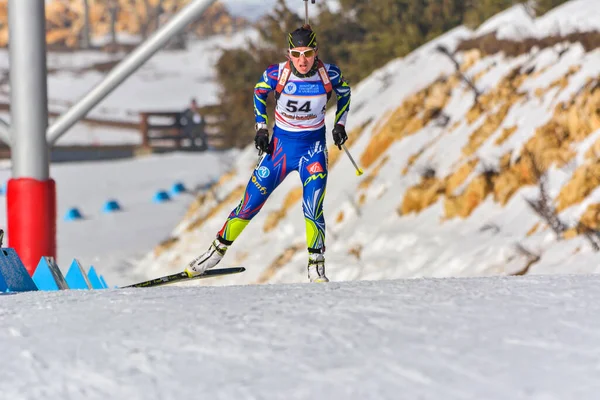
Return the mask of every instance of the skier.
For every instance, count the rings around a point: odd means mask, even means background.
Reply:
[[[228,249],[254,216],[258,213],[270,195],[291,171],[298,171],[303,187],[303,209],[306,225],[306,237],[308,252],[308,277],[311,282],[328,282],[325,272],[325,224],[323,206],[328,173],[325,118],[326,104],[334,91],[337,98],[337,110],[332,134],[335,145],[340,149],[347,139],[345,125],[349,109],[351,90],[337,65],[323,63],[318,57],[317,36],[310,26],[306,24],[288,35],[288,61],[268,67],[255,87],[254,96],[255,127],[256,131],[255,145],[259,152],[259,161],[252,175],[239,205],[232,211],[206,253],[193,260],[185,270],[189,277],[198,275],[218,264]],[[276,101],[275,123],[271,140],[269,138],[266,99],[273,90]]]

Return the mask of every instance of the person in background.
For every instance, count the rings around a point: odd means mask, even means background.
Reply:
[[[193,98],[188,108],[181,113],[180,122],[183,131],[183,135],[189,138],[191,148],[203,151],[208,149],[205,128],[205,121],[201,114],[195,98]],[[199,147],[198,145],[197,140],[201,141]]]

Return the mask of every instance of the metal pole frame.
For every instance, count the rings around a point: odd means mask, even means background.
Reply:
[[[12,177],[8,182],[7,199],[7,223],[9,244],[16,250],[28,271],[32,276],[41,257],[48,256],[56,258],[56,194],[55,183],[50,177],[50,147],[69,129],[172,38],[206,10],[215,0],[193,0],[164,26],[138,47],[109,73],[105,79],[48,127],[48,110],[45,20],[45,0],[8,0],[11,103],[11,127],[0,119],[0,138],[11,147]]]
[[[193,0],[177,14],[170,19],[167,23],[133,51],[128,57],[115,66],[101,82],[52,124],[47,131],[47,141],[51,146],[78,121],[84,117],[90,110],[107,96],[120,84],[140,67],[169,41],[173,37],[182,31],[190,23],[199,17],[215,0]]]

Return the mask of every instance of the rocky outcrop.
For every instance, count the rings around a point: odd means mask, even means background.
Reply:
[[[468,217],[472,212],[491,193],[496,202],[504,206],[522,186],[536,184],[541,174],[551,166],[563,167],[576,156],[575,144],[581,142],[594,132],[600,129],[600,79],[590,79],[571,99],[556,106],[553,116],[548,122],[536,129],[535,133],[525,144],[518,157],[514,157],[511,150],[501,158],[497,170],[485,172],[473,178],[461,193],[456,193],[479,163],[477,159],[470,160],[445,177],[425,180],[408,189],[400,207],[401,213],[418,212],[437,201],[440,195],[447,196],[444,202],[445,218]],[[484,121],[470,136],[468,142],[463,148],[463,155],[467,158],[472,155],[500,129],[511,107],[520,102],[526,96],[518,90],[530,74],[521,72],[520,68],[516,68],[493,89],[478,98],[478,102],[467,112],[466,119],[471,124],[483,117]],[[578,168],[570,181],[561,190],[556,200],[558,212],[580,202],[600,185],[600,139],[586,151],[586,163]],[[566,74],[540,91],[546,93],[551,88],[565,88],[570,79],[581,67],[572,66]],[[500,146],[519,129],[513,125],[501,130],[493,144]],[[409,166],[421,154],[417,153],[409,158]]]
[[[450,97],[452,89],[460,82],[454,74],[451,78],[444,77],[437,80],[433,84],[411,96],[403,102],[401,106],[394,110],[385,123],[376,131],[360,159],[361,163],[364,168],[369,168],[378,158],[383,153],[396,141],[408,136],[416,133],[432,120],[439,116]]]

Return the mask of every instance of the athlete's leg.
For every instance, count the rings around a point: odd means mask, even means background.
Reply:
[[[186,269],[187,275],[197,275],[218,264],[231,244],[242,232],[252,219],[262,208],[269,197],[290,171],[287,166],[288,155],[285,153],[283,141],[273,136],[272,145],[273,151],[271,155],[266,154],[260,159],[251,176],[241,200],[237,207],[232,210],[216,238],[206,252],[192,261]]]
[[[303,206],[306,228],[306,239],[309,256],[309,280],[314,281],[324,282],[328,281],[325,275],[324,264],[325,240],[325,221],[323,207],[328,176],[327,153],[325,141],[319,141],[311,145],[305,154],[301,159],[298,169],[303,187]]]
[[[303,208],[306,225],[306,235],[307,247],[311,249],[323,249],[325,246],[325,220],[323,210],[323,203],[325,195],[328,171],[327,168],[327,152],[324,143],[320,142],[315,150],[312,150],[303,157],[299,166],[299,173],[303,187]]]
[[[241,233],[251,220],[262,208],[270,195],[285,178],[290,171],[287,165],[287,158],[289,157],[284,150],[284,144],[282,140],[274,137],[272,143],[273,151],[271,155],[266,154],[262,157],[254,170],[248,183],[244,194],[238,206],[232,210],[222,228],[218,233],[218,237],[226,244],[231,244]]]

